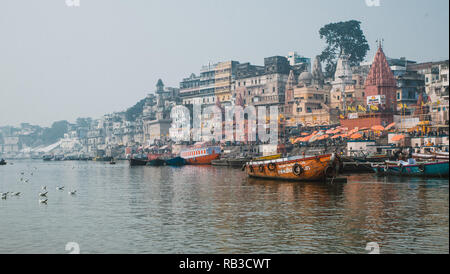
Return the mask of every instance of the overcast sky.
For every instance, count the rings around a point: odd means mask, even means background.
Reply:
[[[326,45],[319,39],[318,30],[327,23],[355,19],[362,22],[362,28],[371,47],[367,59],[373,58],[377,37],[384,38],[384,50],[389,57],[404,57],[421,62],[448,59],[449,45],[449,0],[380,0],[380,7],[368,7],[365,0],[272,0],[180,0],[176,1],[126,0],[80,0],[80,7],[68,7],[65,0],[0,0],[0,126],[15,125],[24,122],[46,126],[57,120],[68,120],[72,122],[78,117],[90,117],[97,118],[106,113],[125,110],[154,90],[158,78],[162,78],[166,86],[178,86],[182,78],[199,72],[201,65],[219,61],[232,60],[263,65],[263,57],[286,54],[293,50],[308,57],[317,56]]]

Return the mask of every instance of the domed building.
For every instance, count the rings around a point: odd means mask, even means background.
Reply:
[[[352,107],[357,108],[358,105],[365,106],[364,99],[364,85],[363,80],[360,75],[353,75],[349,62],[349,55],[342,53],[339,57],[337,63],[334,79],[332,83],[332,88],[330,92],[330,107],[335,109],[339,109],[342,113],[346,113],[347,107]]]
[[[285,107],[285,115],[289,126],[296,126],[298,123],[307,126],[329,125],[338,123],[338,115],[336,111],[330,110],[328,106],[330,86],[324,85],[324,78],[319,58],[316,56],[313,66],[313,72],[305,71],[299,75],[296,82],[292,71],[290,73],[286,88]]]

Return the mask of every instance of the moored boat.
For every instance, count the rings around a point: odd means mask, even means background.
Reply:
[[[134,158],[130,158],[129,160],[130,166],[145,166],[147,164],[148,160],[146,159]]]
[[[300,181],[324,181],[328,178],[334,178],[338,172],[339,161],[335,154],[325,154],[327,155],[309,156],[295,156],[270,160],[254,161],[247,162],[244,167],[249,177],[275,179],[291,180]]]
[[[221,148],[218,146],[214,146],[210,147],[206,147],[194,148],[188,149],[181,151],[180,156],[181,157],[185,159],[187,164],[196,165],[207,165],[211,164],[212,161],[217,159],[220,157],[221,153]]]
[[[154,153],[156,154],[148,154],[147,157],[148,160],[146,165],[149,166],[161,166],[165,165],[165,160],[163,160],[169,156],[162,154],[158,154]]]
[[[181,166],[186,164],[186,163],[185,159],[179,156],[176,157],[168,159],[165,161],[167,165],[174,166]]]
[[[8,163],[3,159],[0,160],[0,165],[5,165]]]
[[[373,170],[379,175],[385,175],[408,176],[431,177],[449,177],[449,161],[424,162],[420,162],[412,164],[402,164],[402,162],[392,161],[386,161],[384,164],[372,165]]]
[[[43,157],[43,161],[50,161],[55,157],[52,155],[44,155]]]
[[[148,166],[164,166],[166,162],[165,161],[164,159],[158,158],[154,158],[156,159],[148,160],[149,161],[145,164]]]

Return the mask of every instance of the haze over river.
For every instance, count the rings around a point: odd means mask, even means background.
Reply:
[[[13,165],[0,166],[0,192],[21,192],[20,196],[0,200],[0,253],[68,253],[65,248],[68,242],[78,242],[81,253],[369,253],[365,249],[368,242],[377,242],[380,247],[380,253],[449,253],[449,185],[447,180],[435,179],[378,177],[373,174],[350,175],[346,184],[299,183],[250,179],[239,169],[208,166],[161,167],[129,167],[128,162],[120,161],[115,165],[102,162],[63,161],[59,162],[46,162],[39,160],[15,160]],[[48,204],[39,204],[41,186],[48,186]],[[77,195],[68,195],[69,190],[77,190]],[[65,186],[64,191],[56,190],[56,186]]]

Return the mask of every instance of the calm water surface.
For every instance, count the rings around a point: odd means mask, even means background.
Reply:
[[[367,253],[365,247],[368,242],[378,242],[382,253],[449,253],[449,185],[447,180],[432,179],[380,178],[370,174],[348,176],[348,184],[328,184],[282,182],[250,179],[238,169],[208,166],[162,167],[129,167],[127,162],[120,162],[116,165],[94,162],[45,162],[38,160],[14,161],[14,165],[0,166],[0,192],[22,192],[21,196],[0,200],[0,253],[69,253],[65,249],[66,242],[78,242],[81,253]],[[38,193],[45,184],[48,190],[48,205],[39,204]],[[69,196],[68,190],[78,190],[76,196]],[[57,191],[56,186],[65,186],[65,191]],[[19,181],[21,177],[29,179],[28,183]]]

